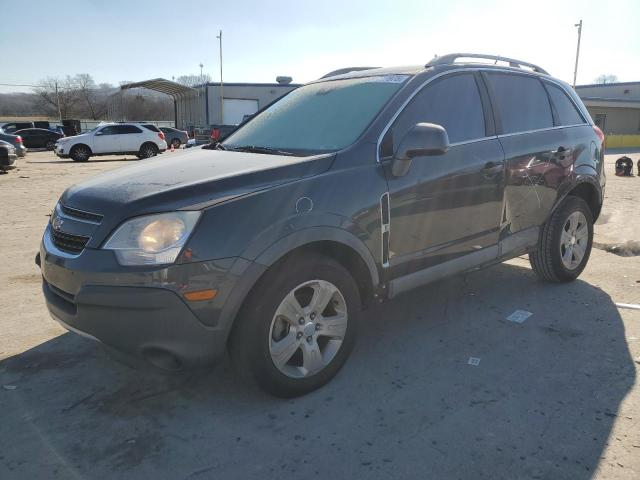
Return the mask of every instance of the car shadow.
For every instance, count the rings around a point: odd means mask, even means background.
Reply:
[[[191,478],[245,479],[311,475],[320,478],[558,478],[591,479],[602,455],[620,404],[635,382],[635,369],[627,347],[622,320],[609,295],[584,281],[554,286],[537,281],[531,270],[508,263],[421,288],[363,312],[358,345],[343,370],[325,388],[293,400],[276,399],[244,385],[235,375],[228,359],[211,372],[164,376],[131,369],[114,361],[99,344],[68,333],[0,362],[2,418],[0,445],[0,478],[50,477],[54,471],[62,477]],[[517,309],[533,313],[524,323],[513,323],[505,318]],[[468,363],[471,356],[480,360],[477,366]]]

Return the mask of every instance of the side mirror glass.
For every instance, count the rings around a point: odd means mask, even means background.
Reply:
[[[413,158],[426,156],[441,155],[447,152],[449,145],[449,139],[446,131],[443,126],[427,123],[418,123],[411,128],[402,139],[393,157],[392,170],[392,174],[397,177],[406,175],[412,162]]]

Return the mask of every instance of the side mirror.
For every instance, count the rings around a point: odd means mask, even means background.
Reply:
[[[412,127],[402,139],[394,155],[392,166],[392,174],[397,177],[406,175],[414,157],[441,155],[447,152],[449,145],[449,139],[446,131],[442,126],[428,123],[418,123]]]
[[[99,131],[95,133],[95,136],[100,136],[105,134],[101,131]]]

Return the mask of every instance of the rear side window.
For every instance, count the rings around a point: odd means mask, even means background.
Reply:
[[[381,157],[391,156],[408,130],[418,123],[426,122],[441,125],[446,129],[451,143],[461,142],[485,137],[485,127],[483,110],[479,92],[476,82],[472,74],[460,74],[443,78],[428,85],[415,96],[400,114],[383,140],[380,153]]]
[[[131,125],[119,125],[111,127],[114,129],[113,134],[129,134],[142,133],[142,130],[135,126]]]
[[[545,84],[555,110],[558,125],[573,125],[585,123],[584,119],[568,96],[560,87],[545,82]]]
[[[549,99],[542,84],[537,78],[520,75],[487,73],[495,97],[504,133],[514,133],[553,127],[553,119]]]
[[[143,124],[143,127],[154,132],[160,132],[160,130],[155,125],[149,124]]]

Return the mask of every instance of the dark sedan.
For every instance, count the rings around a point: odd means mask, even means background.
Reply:
[[[45,148],[48,150],[53,150],[55,146],[56,141],[65,136],[60,133],[45,129],[35,128],[29,128],[14,132],[14,135],[18,135],[22,138],[24,146],[28,148]]]

